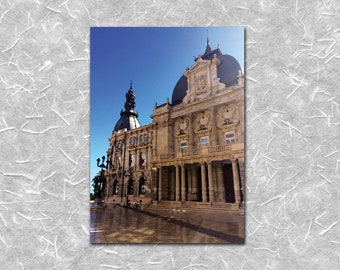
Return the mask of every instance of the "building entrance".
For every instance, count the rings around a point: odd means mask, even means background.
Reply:
[[[202,178],[201,169],[199,166],[197,169],[197,200],[198,202],[202,202]]]
[[[233,177],[232,164],[225,164],[223,167],[223,179],[225,190],[225,198],[227,203],[235,203],[234,185],[233,181]]]

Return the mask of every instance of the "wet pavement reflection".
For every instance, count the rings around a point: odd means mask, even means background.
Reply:
[[[91,209],[90,218],[90,242],[93,243],[239,243],[244,243],[244,216],[215,214],[199,212],[191,212],[162,210],[151,213],[142,212],[119,206],[113,208]]]

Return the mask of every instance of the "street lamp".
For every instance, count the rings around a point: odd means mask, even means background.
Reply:
[[[97,161],[97,167],[101,168],[101,174],[100,174],[102,178],[104,175],[104,168],[108,168],[109,163],[109,159],[107,156],[106,166],[105,163],[105,156],[102,156],[102,161],[100,165],[100,158],[99,158],[95,161]],[[102,180],[99,187],[100,193],[100,198],[102,197],[103,189],[105,189],[105,182],[102,182]],[[106,181],[106,179],[103,180]]]
[[[101,171],[103,171],[105,167],[106,167],[104,163],[105,161],[105,156],[102,156],[102,162],[103,163],[99,164],[100,162],[100,158],[97,159],[97,167],[100,167],[101,169]]]

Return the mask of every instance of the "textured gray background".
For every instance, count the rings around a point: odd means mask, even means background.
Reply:
[[[340,269],[339,193],[340,163],[339,140],[339,94],[340,34],[339,1],[278,0],[274,1],[135,1],[43,1],[39,0],[23,1],[1,0],[0,5],[0,159],[0,269]],[[241,246],[224,245],[89,245],[89,211],[88,206],[89,178],[89,30],[91,26],[128,26],[244,26],[246,30],[246,101],[247,105],[246,160],[246,244]]]

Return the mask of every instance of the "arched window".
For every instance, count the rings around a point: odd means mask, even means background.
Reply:
[[[122,151],[122,149],[123,145],[121,141],[120,140],[117,144],[117,149],[118,151]]]
[[[119,187],[119,183],[117,179],[113,182],[113,195],[118,195]]]
[[[145,179],[143,176],[141,179],[140,177],[139,184],[139,194],[145,194],[146,190],[146,186]]]

